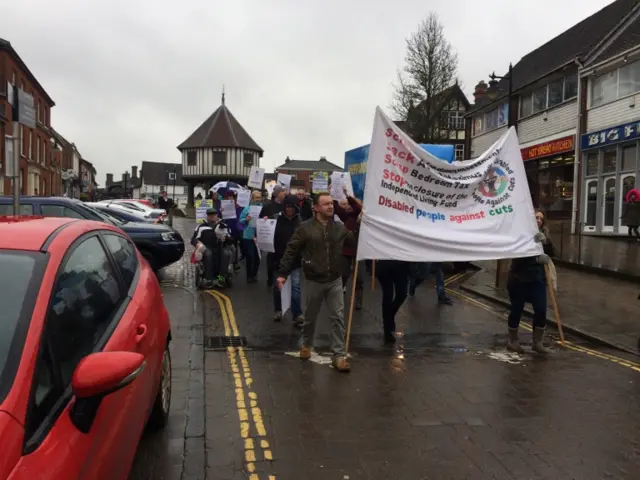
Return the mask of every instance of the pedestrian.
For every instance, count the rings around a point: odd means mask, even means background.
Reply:
[[[444,279],[444,274],[441,263],[437,262],[421,262],[412,264],[409,279],[409,295],[413,297],[415,294],[416,288],[426,281],[431,273],[435,273],[436,288],[436,292],[439,305],[452,305],[453,301],[446,295],[446,287]]]
[[[158,208],[167,211],[169,208],[169,203],[167,197],[167,192],[162,190],[161,195],[158,199],[157,204],[158,204]]]
[[[334,200],[334,209],[335,213],[344,224],[346,229],[352,232],[356,232],[358,227],[358,219],[362,210],[362,206],[359,200],[349,195],[345,185],[344,192],[346,198],[339,201]],[[345,292],[350,277],[355,268],[356,255],[357,251],[356,247],[346,243],[343,252],[344,262],[342,279]],[[363,298],[364,283],[362,274],[356,278],[354,308],[361,311]]]
[[[530,303],[533,308],[533,337],[532,350],[543,355],[550,353],[543,345],[547,314],[547,281],[545,268],[551,261],[550,257],[555,256],[555,250],[546,227],[543,212],[536,210],[535,214],[539,230],[535,237],[535,241],[542,244],[545,253],[537,256],[518,258],[512,260],[507,287],[511,305],[508,320],[509,341],[507,345],[508,350],[519,353],[525,353],[520,343],[518,334],[520,321],[526,303]]]
[[[218,287],[224,287],[232,256],[229,249],[224,247],[225,242],[223,237],[228,229],[226,225],[220,220],[218,212],[215,208],[208,208],[206,212],[206,222],[198,224],[195,229],[190,243],[199,250],[200,245],[205,247],[202,260],[205,271],[205,288]]]
[[[283,210],[283,202],[286,195],[285,189],[280,185],[276,185],[273,190],[272,197],[272,201],[269,203],[264,205],[260,213],[260,217],[265,219],[272,218]],[[272,259],[273,253],[267,253],[267,285],[269,288],[273,286],[276,272],[273,268],[274,263]]]
[[[314,208],[314,218],[302,223],[293,236],[287,247],[279,266],[278,287],[282,287],[293,270],[297,258],[302,259],[302,268],[307,281],[305,285],[306,292],[305,319],[302,329],[300,352],[300,358],[304,360],[311,358],[317,319],[322,303],[326,303],[331,324],[331,334],[332,364],[338,371],[346,372],[350,370],[345,348],[344,299],[342,281],[342,254],[345,243],[356,244],[355,234],[347,230],[343,224],[333,222],[334,212],[333,200],[329,194],[323,193],[316,197]]]
[[[242,241],[245,258],[245,262],[247,278],[247,283],[256,283],[260,264],[260,258],[256,242],[256,230],[252,223],[253,218],[250,214],[251,206],[262,206],[262,194],[255,189],[251,194],[250,204],[244,208],[240,215],[240,222],[244,228],[242,234]]]
[[[625,202],[622,207],[621,224],[628,227],[628,235],[631,240],[635,234],[636,241],[640,244],[640,191],[636,189],[630,189],[625,196]]]
[[[408,284],[411,264],[408,262],[393,260],[379,260],[376,264],[376,276],[380,284],[382,291],[382,309],[384,340],[385,343],[395,343],[397,338],[395,336],[396,328],[395,316],[403,304],[407,297]]]
[[[274,248],[275,252],[271,258],[274,263],[271,268],[277,271],[286,249],[294,233],[301,223],[298,206],[298,200],[295,195],[290,195],[284,198],[283,207],[283,211],[274,217],[277,221],[274,234]],[[291,282],[291,310],[293,317],[294,326],[301,327],[304,321],[301,308],[301,262],[299,257],[294,260],[292,269],[289,278]],[[275,314],[274,321],[281,322],[283,314],[281,294],[280,288],[276,283],[273,288],[273,297]]]
[[[297,204],[299,209],[301,221],[305,221],[311,219],[313,216],[313,208],[311,200],[306,196],[305,188],[298,188],[297,193]]]

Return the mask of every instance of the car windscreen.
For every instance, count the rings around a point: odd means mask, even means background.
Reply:
[[[2,311],[0,315],[0,404],[4,399],[12,386],[22,352],[42,275],[45,262],[44,254],[37,252],[24,252],[12,250],[0,250],[0,304]]]

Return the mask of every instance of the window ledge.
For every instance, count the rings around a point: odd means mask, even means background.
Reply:
[[[589,111],[603,107],[629,98],[634,97],[640,94],[640,91],[637,91],[614,100],[603,103],[596,106],[591,106],[586,110]]]
[[[503,128],[507,128],[508,126],[508,122],[507,124],[500,126],[482,133],[478,135],[470,137],[473,139],[475,139],[488,134],[494,132]]]

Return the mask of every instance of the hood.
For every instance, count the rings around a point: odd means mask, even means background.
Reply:
[[[164,224],[147,223],[135,222],[128,222],[121,226],[120,228],[127,233],[132,232],[140,233],[145,232],[154,233],[161,234],[159,233],[175,232],[174,229]]]

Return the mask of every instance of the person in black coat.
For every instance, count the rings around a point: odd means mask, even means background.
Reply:
[[[272,201],[264,205],[261,210],[259,216],[261,218],[271,218],[283,211],[283,202],[286,195],[285,189],[280,185],[276,185],[273,190]],[[276,271],[272,267],[274,264],[272,257],[273,253],[267,253],[267,286],[272,287],[274,283]]]

